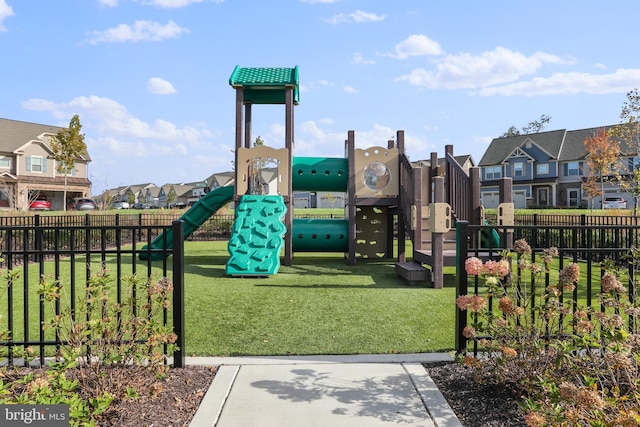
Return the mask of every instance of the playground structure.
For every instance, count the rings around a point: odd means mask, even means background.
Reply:
[[[219,188],[205,195],[181,217],[186,238],[221,207],[230,201],[234,201],[236,214],[228,247],[230,255],[225,272],[230,276],[243,277],[272,275],[277,273],[281,264],[292,266],[295,252],[342,252],[350,266],[359,258],[394,258],[394,236],[397,230],[398,249],[396,272],[411,284],[428,283],[439,289],[443,285],[442,270],[445,265],[455,265],[455,252],[451,253],[455,240],[453,228],[456,220],[465,220],[472,224],[481,224],[482,210],[480,203],[480,175],[478,167],[471,167],[468,174],[454,159],[452,146],[447,146],[443,164],[439,165],[436,152],[431,154],[429,165],[421,166],[411,163],[404,152],[404,131],[397,131],[395,139],[388,141],[387,147],[374,146],[364,149],[355,148],[355,131],[347,132],[344,158],[294,157],[294,106],[299,104],[299,81],[298,68],[243,68],[236,66],[228,82],[236,90],[235,175],[234,186]],[[344,219],[294,219],[293,191],[338,191],[348,193]],[[252,146],[252,108],[254,104],[285,104],[285,147]],[[263,170],[276,170],[276,194],[265,194]],[[411,240],[413,247],[412,260],[407,263],[405,235]],[[170,236],[160,235],[152,242],[152,246],[166,244],[171,241]]]

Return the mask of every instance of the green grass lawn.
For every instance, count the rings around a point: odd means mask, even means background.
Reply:
[[[444,289],[438,290],[425,287],[411,287],[394,273],[394,260],[358,260],[357,266],[348,266],[342,253],[296,253],[292,267],[282,266],[278,274],[260,278],[231,278],[224,273],[228,256],[226,241],[216,242],[185,242],[185,306],[186,356],[202,356],[400,353],[447,351],[454,348],[455,280],[453,274],[446,275]],[[36,340],[39,333],[38,294],[39,269],[33,264],[29,270],[29,336]],[[17,341],[24,337],[22,311],[24,294],[21,279],[13,286],[14,336]],[[86,263],[83,256],[76,259],[76,279],[80,298]],[[6,328],[6,296],[0,300],[0,327]],[[61,263],[60,278],[67,283],[70,274],[68,263]],[[54,262],[46,262],[44,277],[54,278]],[[115,258],[107,258],[106,267],[114,278],[116,273]],[[128,275],[132,262],[124,257],[122,275]],[[159,276],[161,261],[155,261],[153,275]],[[146,268],[139,266],[137,271],[146,273]],[[47,307],[46,318],[52,314]]]
[[[204,356],[399,353],[446,351],[454,348],[455,289],[453,276],[448,278],[449,286],[439,290],[423,287],[410,287],[395,274],[393,260],[359,260],[356,266],[347,266],[342,254],[296,253],[292,267],[282,267],[277,275],[264,278],[230,278],[225,275],[225,265],[228,255],[225,242],[188,242],[185,247],[186,355]]]

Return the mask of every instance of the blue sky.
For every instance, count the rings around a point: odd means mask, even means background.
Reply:
[[[92,162],[88,168],[94,194],[122,185],[152,182],[158,184],[200,181],[213,173],[231,170],[234,144],[235,94],[228,81],[234,67],[300,67],[300,105],[295,108],[295,156],[342,157],[347,130],[355,130],[357,146],[383,145],[399,128],[405,131],[407,152],[412,160],[426,159],[435,150],[442,157],[445,144],[454,144],[454,154],[471,154],[478,163],[490,141],[513,125],[520,128],[544,114],[552,117],[547,129],[580,129],[618,123],[626,92],[640,86],[640,61],[637,22],[640,6],[636,0],[584,1],[271,0],[0,0],[0,117],[44,124],[67,126],[73,114],[79,114]],[[261,136],[268,146],[284,146],[284,106],[255,106],[253,136]]]

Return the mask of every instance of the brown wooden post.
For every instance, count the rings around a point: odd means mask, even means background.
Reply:
[[[397,262],[406,262],[406,234],[405,221],[407,210],[411,207],[406,205],[407,200],[405,196],[407,193],[408,177],[407,172],[401,163],[399,170],[399,199],[397,217],[398,231],[397,229],[398,251]],[[396,142],[400,159],[404,154],[404,131],[398,130],[396,136]]]
[[[453,206],[454,205],[452,192],[455,186],[453,182],[454,178],[452,171],[450,169],[449,164],[447,160],[447,154],[453,155],[453,145],[445,145],[445,158],[444,167],[445,169],[444,174],[445,180],[444,185],[445,191],[444,202],[448,203]]]
[[[347,146],[348,170],[348,206],[347,211],[349,224],[348,225],[348,257],[347,259],[348,265],[356,265],[356,196],[355,192],[356,188],[355,143],[355,132],[351,130],[348,131]]]
[[[500,178],[499,185],[499,203],[513,203],[512,182],[512,178],[508,177]],[[505,242],[506,248],[512,248],[513,244],[513,228],[506,230],[505,235]]]
[[[243,88],[239,87],[236,87],[236,109],[235,132],[235,148],[234,152],[235,182],[239,182],[240,177],[239,173],[238,154],[239,148],[241,148],[243,143],[243,111],[244,97]],[[234,202],[237,204],[241,196],[237,194],[237,190],[238,186],[236,186],[236,192],[234,195]]]
[[[432,270],[434,288],[439,289],[443,289],[443,275],[444,253],[444,233],[439,233],[431,232],[431,247],[433,263]],[[444,177],[440,176],[434,178],[434,203],[445,203],[445,186]]]
[[[252,148],[252,106],[251,102],[244,105],[245,116],[244,125],[244,148]]]
[[[480,187],[481,183],[480,174],[480,167],[472,167],[469,169],[470,187],[470,199],[471,216],[469,219],[469,223],[473,225],[482,225],[482,206],[480,202]],[[479,247],[479,242],[470,242],[473,247]]]
[[[481,186],[480,169],[479,167],[471,167],[469,170],[470,179],[471,195],[470,194],[471,199],[470,203],[471,209],[471,214],[470,223],[474,225],[481,225],[482,219],[482,207],[480,199],[480,190]]]
[[[433,184],[433,178],[438,176],[438,159],[437,152],[432,152],[430,155],[429,175],[427,191],[428,191],[428,196],[425,200],[426,205],[430,204],[430,203],[434,202],[434,198],[433,191],[434,191]]]
[[[285,167],[287,171],[289,178],[287,185],[287,194],[283,196],[287,211],[285,215],[285,224],[286,230],[284,245],[284,266],[291,266],[293,262],[293,232],[292,228],[293,224],[293,211],[292,168],[294,145],[294,112],[293,97],[294,91],[292,87],[285,87],[285,146],[288,150],[287,161],[287,165],[279,165],[279,167]]]
[[[395,215],[393,209],[387,206],[382,208],[386,211],[386,216],[387,226],[385,232],[386,237],[386,241],[384,257],[387,258],[394,258],[394,219]],[[395,142],[392,138],[387,141],[387,148],[390,150],[395,148]],[[399,178],[398,176],[399,184],[401,181],[401,172]],[[399,211],[396,207],[395,212]],[[399,190],[401,187],[401,183],[399,185]],[[398,158],[399,161],[399,155]]]
[[[412,197],[416,212],[415,219],[415,228],[413,231],[413,249],[414,251],[423,249],[423,233],[424,227],[422,211],[423,205],[422,198],[423,198],[422,175],[422,168],[415,168],[413,171],[413,181],[412,183],[413,193]]]

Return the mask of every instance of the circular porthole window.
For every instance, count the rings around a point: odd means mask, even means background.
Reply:
[[[369,189],[374,191],[378,191],[382,190],[388,186],[391,179],[391,173],[387,166],[381,162],[372,162],[365,167],[363,174],[363,181],[365,186]]]

